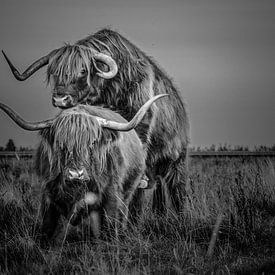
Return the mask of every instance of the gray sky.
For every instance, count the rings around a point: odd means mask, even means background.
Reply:
[[[223,143],[244,145],[275,144],[275,122],[275,79],[274,75],[275,67],[275,0],[168,0],[108,0],[89,1],[55,0],[0,0],[0,48],[4,50],[18,68],[22,71],[36,59],[67,42],[73,43],[78,40],[105,27],[110,27],[124,35],[148,54],[154,57],[160,65],[174,80],[186,100],[190,116],[192,145],[207,145]],[[32,121],[49,118],[57,112],[51,105],[51,93],[45,82],[45,67],[23,83],[14,79],[2,55],[0,61],[0,101],[10,105],[26,119]],[[14,124],[4,113],[0,111],[0,146],[5,144],[9,138],[13,138],[17,145],[30,145],[34,147],[37,142],[37,134],[24,131]]]

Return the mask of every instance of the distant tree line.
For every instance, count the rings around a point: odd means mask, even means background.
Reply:
[[[209,146],[203,146],[205,147],[198,146],[194,146],[190,148],[190,151],[199,152],[207,152],[212,151],[216,152],[225,151],[247,151],[266,152],[275,151],[275,144],[271,146],[261,145],[254,146],[253,148],[249,148],[249,146],[237,145],[233,146],[229,144],[225,143],[226,144],[221,144],[217,145],[213,144]],[[14,143],[13,139],[9,139],[5,147],[1,146],[0,147],[0,151],[31,151],[34,149],[31,147],[23,147],[25,146],[16,147],[15,143]]]
[[[34,148],[21,146],[20,147],[16,147],[15,143],[13,139],[9,139],[5,146],[6,147],[0,146],[0,151],[32,151],[33,149]]]
[[[253,148],[248,147],[250,146],[237,145],[233,146],[225,143],[226,144],[219,144],[218,146],[214,144],[213,144],[210,146],[203,146],[205,147],[198,146],[194,146],[190,148],[191,151],[200,152],[209,152],[209,151],[213,152],[228,151],[247,151],[262,152],[266,152],[275,151],[275,144],[271,146],[261,145],[254,146]]]

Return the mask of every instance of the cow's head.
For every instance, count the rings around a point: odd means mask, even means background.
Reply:
[[[51,87],[52,91],[52,102],[55,107],[66,108],[74,106],[78,103],[84,102],[89,95],[95,91],[91,85],[93,77],[99,77],[105,79],[113,78],[117,73],[118,69],[116,63],[107,52],[102,53],[92,48],[81,45],[66,45],[53,51],[47,55],[37,60],[31,65],[21,74],[18,71],[8,58],[4,52],[2,51],[8,63],[15,78],[21,81],[25,80],[42,67],[48,65],[47,72],[47,80]]]

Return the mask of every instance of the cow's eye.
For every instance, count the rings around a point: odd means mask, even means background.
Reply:
[[[87,70],[83,69],[80,71],[80,75],[82,76],[86,75],[86,71]]]

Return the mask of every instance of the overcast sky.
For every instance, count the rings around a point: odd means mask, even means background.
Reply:
[[[67,42],[72,43],[105,27],[109,27],[121,33],[155,59],[174,81],[186,100],[190,117],[192,145],[201,146],[223,143],[244,145],[275,144],[275,52],[275,0],[269,0],[148,0],[100,0],[96,1],[44,0],[0,0],[0,48],[4,50],[21,72],[36,59]],[[34,121],[49,118],[57,112],[51,105],[51,93],[45,82],[45,67],[24,82],[18,82],[12,75],[3,57],[0,55],[0,101],[10,105],[27,120]],[[0,111],[0,146],[6,145],[8,138],[14,138],[16,145],[30,145],[34,147],[37,142],[37,134],[33,132],[26,132],[18,127],[4,113]]]

